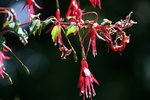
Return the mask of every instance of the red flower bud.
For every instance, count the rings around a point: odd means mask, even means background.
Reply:
[[[58,21],[60,18],[60,9],[57,9],[56,12],[56,17]]]

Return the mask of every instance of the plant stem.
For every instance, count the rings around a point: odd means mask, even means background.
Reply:
[[[56,8],[59,9],[60,8],[59,4],[59,0],[56,0]]]

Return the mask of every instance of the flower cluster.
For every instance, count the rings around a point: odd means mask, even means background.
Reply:
[[[51,16],[44,20],[40,20],[40,14],[34,15],[35,14],[33,5],[40,9],[44,9],[42,7],[38,6],[35,0],[26,0],[24,7],[21,9],[24,9],[27,5],[28,7],[28,11],[29,21],[28,23],[24,23],[22,24],[17,20],[15,12],[10,8],[4,8],[0,7],[1,12],[0,13],[4,13],[8,14],[8,18],[6,18],[6,20],[3,25],[1,35],[3,35],[2,32],[6,34],[5,30],[10,29],[8,30],[16,34],[25,46],[28,42],[27,38],[31,35],[41,34],[41,31],[44,30],[47,25],[52,24],[48,30],[47,29],[46,33],[51,32],[52,39],[54,43],[55,46],[58,46],[58,49],[61,53],[61,58],[64,59],[72,53],[73,53],[74,60],[77,61],[78,57],[76,51],[71,42],[69,38],[69,36],[78,37],[80,44],[82,57],[81,55],[81,67],[78,86],[80,89],[80,93],[83,97],[84,100],[87,98],[93,99],[91,98],[96,95],[96,93],[94,89],[93,83],[99,84],[98,82],[90,71],[90,69],[88,65],[88,58],[89,50],[92,49],[92,53],[94,57],[98,54],[97,51],[97,47],[96,42],[97,40],[101,40],[107,43],[109,48],[110,48],[114,51],[118,51],[120,52],[124,50],[127,44],[130,40],[130,35],[126,35],[125,29],[130,27],[134,24],[136,24],[137,23],[130,19],[132,12],[128,15],[126,17],[124,20],[116,21],[118,22],[114,23],[111,20],[105,19],[100,23],[97,22],[98,18],[98,14],[95,12],[85,12],[81,7],[80,1],[78,0],[70,0],[70,3],[65,18],[61,17],[61,8],[59,4],[59,0],[56,0],[56,12],[55,16]],[[9,57],[5,57],[2,52],[1,50],[0,52],[0,75],[3,79],[4,78],[3,73],[4,73],[2,60],[5,59],[9,59]],[[99,0],[89,0],[93,7],[94,7],[98,6],[101,10],[101,1]],[[87,19],[83,19],[83,16],[85,16],[88,14],[93,14],[97,17],[96,18],[91,20]],[[29,24],[29,31],[27,31],[20,26],[27,25],[25,24]],[[85,46],[85,40],[89,40],[88,45],[86,49]],[[19,60],[27,72],[29,72],[25,65]],[[64,39],[66,39],[69,45],[69,46],[65,44]],[[14,54],[10,48],[9,47],[9,51],[10,51]],[[89,36],[90,38],[87,37]],[[5,45],[1,46],[2,47]],[[6,49],[6,44],[5,47]],[[15,57],[18,59],[16,56]]]

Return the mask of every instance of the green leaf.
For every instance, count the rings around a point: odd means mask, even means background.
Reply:
[[[41,25],[43,24],[40,24],[38,30],[38,34],[41,34],[43,26]]]
[[[67,29],[67,30],[76,25],[76,23],[75,22],[71,22],[70,25],[68,25],[66,29]]]
[[[20,23],[17,19],[15,22],[11,22],[9,25],[9,28],[13,29],[12,30],[12,31],[17,32],[18,32],[19,27]]]
[[[29,27],[30,32],[28,33],[35,35],[38,30],[40,27],[41,23],[39,19],[35,19],[37,20],[33,20]]]
[[[17,33],[16,34],[24,45],[28,43],[27,38],[28,40],[28,34],[26,30],[21,28],[19,25],[20,25],[20,22],[18,20],[9,24],[9,28],[13,31],[15,32],[13,33]]]
[[[78,28],[77,26],[73,26],[67,30],[66,35],[67,36],[71,34],[72,33],[76,32]]]
[[[7,27],[10,23],[10,21],[6,21],[3,25],[3,28]]]
[[[48,19],[44,21],[43,24],[43,31],[47,25],[52,22],[52,19]]]
[[[76,63],[78,59],[76,51],[73,51],[74,60]]]
[[[51,33],[53,42],[54,41],[55,41],[57,37],[61,30],[60,29],[61,27],[59,25],[55,25],[52,30]]]
[[[26,30],[21,28],[20,29],[19,27],[18,32],[17,34],[19,38],[24,45],[28,43],[27,38],[28,40],[28,34]]]
[[[3,47],[3,43],[4,45],[6,41],[5,38],[6,37],[0,36],[0,51],[1,51]]]
[[[22,64],[23,68],[28,76],[29,74],[30,76],[30,72],[29,69],[25,66],[27,65]]]
[[[42,26],[41,25],[41,21],[37,18],[42,14],[38,13],[40,14],[34,15],[31,14],[32,23],[29,25],[29,34],[32,35],[30,34],[36,35],[37,31],[38,31],[39,34],[39,30]],[[40,30],[40,32],[41,32],[41,31]]]
[[[108,25],[112,23],[112,21],[107,19],[103,19],[102,23],[100,24],[103,26],[108,24]]]
[[[5,71],[4,73],[4,77],[12,86],[13,83],[11,78]]]

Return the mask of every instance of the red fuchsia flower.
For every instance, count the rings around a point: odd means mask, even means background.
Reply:
[[[101,10],[101,1],[99,0],[89,0],[93,7],[94,7],[98,6]]]
[[[68,10],[66,15],[67,19],[69,16],[75,16],[70,19],[75,21],[76,19],[76,22],[80,22],[81,23],[82,22],[83,23],[82,17],[83,13],[83,10],[80,9],[80,2],[78,2],[75,0],[71,0],[70,4],[68,8]]]
[[[93,56],[96,56],[97,55],[96,42],[96,38],[95,34],[98,33],[95,31],[97,30],[92,28],[89,30],[90,36],[90,42],[92,46],[92,50]]]
[[[88,98],[92,98],[91,99],[93,98],[91,97],[96,95],[95,89],[94,91],[93,82],[94,82],[99,85],[98,81],[96,80],[88,68],[88,64],[86,60],[83,58],[81,61],[81,67],[79,81],[78,86],[80,89],[80,95],[83,95],[83,100],[85,100],[85,95],[87,99]]]
[[[77,10],[78,8],[78,4],[77,6],[76,0],[71,0],[70,4],[69,5],[68,10],[66,16],[67,17],[72,15],[76,15]]]
[[[26,1],[22,9],[23,10],[27,5],[28,7],[28,11],[29,15],[32,14],[34,14],[35,13],[34,8],[33,4],[34,5],[38,8],[41,9],[43,9],[43,7],[41,7],[34,1],[36,0],[26,0]],[[29,17],[30,19],[30,16]]]
[[[96,38],[98,38],[104,41],[107,41],[105,39],[100,36],[97,32],[96,26],[97,28],[98,24],[96,21],[87,21],[85,22],[92,24],[88,27],[91,27],[90,30],[89,29],[90,38],[88,50],[89,50],[90,45],[92,45],[92,53],[94,57],[97,55],[96,42]],[[92,25],[93,26],[91,26],[91,25]]]
[[[4,77],[3,73],[4,75],[5,71],[4,73],[4,67],[3,60],[6,59],[8,60],[11,59],[11,58],[4,55],[2,51],[0,51],[0,75],[3,79]],[[3,51],[8,52],[7,48],[3,48]],[[10,49],[9,46],[8,48]]]
[[[60,10],[58,7],[55,14],[56,16],[55,22],[57,22],[53,24],[46,32],[47,33],[54,29],[55,27],[58,29],[56,29],[58,33],[56,34],[58,34],[56,38],[54,39],[56,40],[53,40],[55,43],[56,46],[57,44],[58,43],[60,47],[64,44],[63,43],[61,33],[61,27],[62,29],[61,22],[62,20],[60,14]]]
[[[57,38],[56,36],[55,44],[57,44],[58,43],[60,48],[61,47],[64,45],[62,40],[61,31],[62,26],[61,25],[61,20],[60,11],[59,7],[56,11],[56,20],[57,18],[56,26],[57,24],[59,28],[59,32]]]
[[[61,57],[62,59],[66,59],[66,56],[70,55],[72,51],[72,50],[67,48],[64,44],[62,40],[61,31],[61,25],[56,26],[60,28],[59,29],[58,28],[59,32],[54,42],[55,42],[55,44],[56,46],[58,42],[59,48],[59,50],[62,52]]]
[[[60,10],[58,4],[59,4],[57,0],[57,9],[55,15],[56,13],[56,21],[55,19],[56,23],[54,23],[46,33],[49,33],[47,32],[51,31],[52,28],[52,32],[54,29],[54,33],[56,36],[56,38],[53,38],[54,43],[55,43],[56,46],[58,44],[60,52],[61,51],[62,52],[61,57],[62,59],[66,59],[66,56],[70,55],[72,51],[72,49],[68,49],[64,44],[62,39],[61,30],[64,26],[63,27],[62,19],[60,15],[61,15],[60,12]],[[53,34],[53,32],[51,33]],[[51,36],[53,37],[53,35]]]

